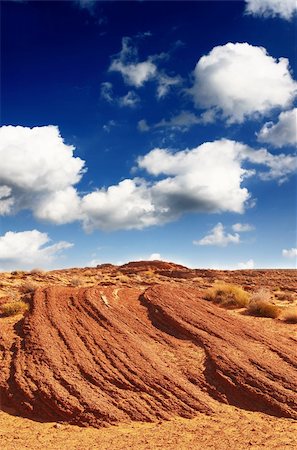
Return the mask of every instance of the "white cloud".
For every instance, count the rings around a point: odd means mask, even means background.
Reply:
[[[79,158],[73,156],[74,146],[66,145],[60,135],[57,127],[49,126],[30,128],[19,126],[2,126],[0,130],[0,181],[1,197],[0,202],[2,214],[23,209],[31,209],[36,217],[41,217],[45,204],[52,202],[53,197],[61,199],[61,192],[70,192],[73,186],[82,178],[84,162]],[[59,223],[66,223],[73,220],[73,215],[69,207],[69,216],[63,211],[63,217],[58,220]],[[57,219],[58,213],[53,211]]]
[[[282,251],[282,255],[285,257],[289,258],[293,258],[297,257],[297,248],[292,248],[290,249],[283,249]]]
[[[138,57],[136,48],[133,46],[131,38],[125,36],[122,40],[122,47],[121,51],[113,60],[109,68],[109,71],[115,71],[120,73],[123,77],[126,84],[139,88],[146,82],[154,77],[157,71],[157,66],[149,59],[142,62],[138,62]]]
[[[237,223],[232,225],[232,230],[236,232],[246,232],[253,231],[255,229],[253,225],[240,223]]]
[[[266,48],[253,46],[247,43],[229,43],[225,45],[214,47],[209,54],[200,58],[195,69],[195,82],[193,87],[190,91],[197,107],[208,109],[213,113],[219,114],[230,123],[241,123],[247,118],[267,115],[273,108],[288,108],[296,95],[296,84],[290,75],[288,59],[284,58],[276,59],[268,55]]]
[[[258,134],[258,141],[270,144],[274,147],[279,148],[287,145],[290,146],[297,146],[297,108],[292,109],[292,110],[280,113],[277,123],[273,124],[273,122],[267,122],[262,128]]]
[[[129,91],[125,96],[119,98],[119,105],[123,107],[129,107],[133,108],[137,106],[139,104],[140,100],[139,96],[133,91]]]
[[[124,37],[122,40],[122,49],[113,59],[109,68],[109,72],[119,72],[127,85],[139,88],[149,81],[155,81],[157,84],[157,98],[161,99],[166,96],[172,87],[180,84],[182,80],[179,76],[169,76],[164,71],[160,71],[156,63],[160,61],[168,59],[168,54],[164,53],[157,55],[148,56],[145,61],[139,61],[137,48],[130,37]],[[145,35],[151,35],[146,33]]]
[[[225,232],[225,227],[221,224],[223,223],[219,223],[211,230],[210,234],[207,235],[201,239],[197,241],[193,241],[193,244],[203,246],[216,246],[225,247],[229,244],[231,243],[236,244],[240,243],[240,237],[238,233],[236,233],[233,235]]]
[[[242,151],[242,158],[254,164],[257,164],[261,166],[264,166],[266,170],[258,172],[259,178],[265,181],[276,179],[280,184],[287,180],[290,175],[297,171],[297,155],[283,154],[274,155],[270,153],[265,149],[260,149],[256,151],[246,146]]]
[[[165,97],[168,93],[171,87],[177,85],[181,83],[181,78],[177,76],[175,77],[170,77],[165,74],[159,74],[158,79],[157,96],[159,99]]]
[[[86,231],[91,231],[98,228],[108,231],[112,231],[118,229],[141,229],[158,223],[158,216],[154,214],[155,210],[153,203],[152,203],[150,190],[144,181],[139,179],[127,179],[122,181],[117,185],[111,186],[106,189],[102,189],[83,196],[81,207],[83,224]]]
[[[177,219],[183,214],[191,212],[197,213],[244,212],[251,202],[251,195],[244,183],[247,177],[256,176],[263,180],[274,179],[282,182],[296,169],[297,157],[290,155],[272,155],[264,149],[256,150],[238,142],[227,140],[207,142],[195,148],[173,153],[166,149],[154,149],[137,160],[138,168],[146,171],[149,176],[149,181],[138,178],[124,180],[117,184],[86,194],[79,193],[76,186],[81,177],[84,163],[81,159],[73,156],[74,148],[64,143],[56,127],[27,128],[25,127],[1,127],[0,134],[1,141],[0,154],[0,213],[11,214],[21,209],[31,210],[36,218],[58,224],[80,221],[88,232],[94,229],[112,230],[123,229],[141,229],[149,226],[162,224]],[[260,171],[255,170],[260,165]],[[246,168],[246,162],[250,167]]]
[[[253,15],[257,16],[270,17],[274,17],[278,16],[284,19],[289,20],[293,19],[293,17],[297,10],[297,5],[296,0],[245,0],[247,4],[246,7],[246,12]]]
[[[162,260],[160,253],[153,253],[149,256],[149,260],[151,261]]]
[[[12,189],[9,187],[5,185],[1,186],[0,187],[0,216],[5,215],[10,213],[14,203],[14,199],[11,197]]]
[[[177,129],[184,132],[188,130],[191,126],[198,124],[202,122],[202,119],[196,116],[196,115],[189,111],[181,111],[178,115],[174,116],[173,116],[168,120],[163,119],[152,127],[157,128],[168,128]]]
[[[254,269],[255,265],[254,260],[252,259],[247,260],[249,261],[243,262],[238,263],[238,269]]]
[[[32,231],[14,232],[10,231],[1,236],[0,237],[0,264],[1,270],[9,270],[19,268],[28,269],[37,266],[47,267],[58,255],[61,251],[71,247],[73,244],[63,241],[51,245],[47,245],[50,241],[48,235],[37,230],[30,230]]]

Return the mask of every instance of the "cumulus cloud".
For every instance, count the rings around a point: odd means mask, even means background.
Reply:
[[[193,87],[190,91],[197,107],[210,110],[212,119],[218,114],[229,123],[242,123],[245,119],[266,115],[275,108],[288,108],[296,95],[296,82],[292,79],[289,69],[289,61],[285,58],[275,59],[268,54],[265,48],[251,45],[247,43],[227,43],[226,45],[214,47],[209,54],[200,58],[195,69],[195,82]]]
[[[84,171],[84,161],[77,157],[73,156],[74,146],[66,145],[60,135],[58,128],[54,126],[49,126],[30,128],[19,126],[2,126],[0,130],[0,187],[1,191],[0,206],[2,213],[6,213],[23,209],[31,209],[37,218],[43,218],[46,204],[50,203],[54,206],[53,199],[58,199],[61,204],[62,192],[70,194],[72,186],[79,182]],[[64,210],[63,217],[59,218],[57,212],[53,213],[59,223],[66,223],[73,220],[73,215],[69,208],[68,215]]]
[[[246,6],[246,12],[253,15],[257,16],[270,17],[276,17],[278,16],[284,19],[289,20],[293,19],[294,14],[296,14],[297,9],[297,5],[296,0],[246,0],[247,5]]]
[[[258,137],[258,141],[272,145],[274,147],[279,148],[285,146],[297,146],[297,108],[280,113],[277,123],[269,122],[265,123],[260,131],[257,136]]]
[[[284,257],[291,258],[296,258],[297,256],[297,248],[292,248],[290,249],[284,249],[282,250],[282,254]]]
[[[73,244],[63,241],[50,245],[50,237],[46,234],[35,229],[30,231],[15,232],[9,231],[0,237],[0,266],[1,270],[9,270],[17,268],[15,267],[26,269],[38,266],[47,267],[58,255],[62,251],[73,246]]]
[[[253,231],[255,229],[254,226],[246,223],[245,224],[241,223],[237,223],[232,225],[232,230],[236,232],[246,232]]]
[[[112,186],[99,188],[88,194],[79,193],[77,185],[83,173],[84,161],[73,156],[74,148],[64,143],[56,127],[25,128],[21,127],[2,127],[0,134],[1,145],[0,150],[1,163],[0,168],[0,213],[10,214],[22,209],[31,210],[36,218],[58,224],[80,221],[87,232],[96,229],[110,230],[125,229],[141,229],[149,226],[162,224],[177,219],[185,213],[217,213],[224,212],[243,213],[252,201],[251,195],[246,186],[246,179],[254,175],[263,180],[275,179],[283,182],[297,167],[297,157],[292,155],[273,155],[264,149],[255,150],[241,143],[229,140],[221,140],[205,143],[195,148],[176,152],[172,152],[167,149],[156,148],[137,160],[138,169],[144,171],[144,178],[126,179]]]
[[[123,77],[126,84],[133,86],[137,88],[141,87],[147,81],[154,77],[157,71],[157,66],[149,59],[145,61],[138,62],[138,57],[136,48],[133,45],[131,38],[125,36],[122,40],[122,48],[119,54],[114,57],[108,71],[115,71],[120,73]]]
[[[152,202],[150,190],[144,181],[140,179],[127,179],[122,181],[117,185],[111,186],[106,189],[102,189],[91,193],[84,196],[81,203],[82,218],[85,230],[90,232],[94,229],[102,229],[108,231],[112,231],[118,229],[141,229],[158,223],[158,216],[154,214],[155,210],[154,206]]]
[[[238,233],[232,234],[225,232],[225,228],[222,223],[218,223],[210,232],[210,233],[201,239],[197,241],[197,240],[193,241],[193,245],[208,246],[216,246],[225,247],[231,243],[236,244],[240,244],[240,236]]]
[[[249,259],[248,261],[244,262],[242,262],[238,263],[238,269],[243,269],[241,270],[248,269],[254,269],[255,265],[255,263],[253,259]]]
[[[123,37],[122,42],[122,49],[118,54],[114,56],[110,65],[109,70],[111,72],[119,72],[122,76],[126,84],[133,87],[138,88],[142,87],[146,82],[154,80],[157,84],[157,98],[161,99],[166,96],[172,87],[181,83],[181,78],[178,76],[170,76],[158,68],[157,62],[167,59],[168,55],[164,53],[160,55],[149,55],[146,60],[139,62],[138,51],[131,37]]]

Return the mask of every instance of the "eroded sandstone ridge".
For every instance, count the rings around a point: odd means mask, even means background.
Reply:
[[[282,331],[281,325],[275,333],[275,325],[263,326],[263,320],[231,313],[203,300],[199,285],[164,282],[150,286],[120,285],[85,287],[50,286],[37,289],[31,302],[30,310],[23,319],[16,323],[14,339],[8,340],[3,328],[0,332],[0,385],[2,402],[14,407],[19,413],[40,420],[58,420],[83,425],[103,426],[122,422],[166,420],[177,416],[193,418],[197,412],[211,414],[217,402],[228,403],[243,409],[261,411],[280,417],[297,418],[297,368],[296,334]]]

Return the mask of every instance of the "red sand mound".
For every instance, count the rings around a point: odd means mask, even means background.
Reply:
[[[3,397],[21,413],[39,420],[60,420],[76,424],[100,426],[129,421],[152,421],[180,416],[193,417],[199,412],[211,414],[216,402],[229,403],[244,409],[264,411],[272,415],[297,418],[296,340],[280,332],[276,335],[269,328],[264,331],[260,320],[233,315],[201,299],[198,289],[188,286],[183,288],[170,284],[152,286],[143,293],[139,288],[121,287],[72,288],[55,286],[36,291],[30,313],[16,327],[17,338],[11,348],[7,348],[7,339],[0,332],[0,387]]]

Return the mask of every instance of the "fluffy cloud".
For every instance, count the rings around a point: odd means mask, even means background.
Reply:
[[[297,248],[292,248],[290,249],[284,249],[282,250],[282,254],[284,257],[291,258],[296,258],[297,256]]]
[[[147,82],[153,80],[157,83],[157,98],[161,99],[166,96],[172,87],[181,83],[181,78],[178,76],[170,76],[159,70],[156,62],[167,58],[167,54],[149,56],[145,61],[139,61],[137,49],[130,37],[124,37],[122,40],[122,50],[113,59],[109,68],[109,72],[119,72],[122,76],[126,84],[133,87],[138,88],[142,87]],[[109,84],[111,83],[103,83],[103,85]],[[145,36],[137,36],[141,38]]]
[[[122,181],[117,185],[111,186],[107,189],[103,189],[90,193],[83,197],[81,205],[82,218],[85,230],[90,231],[97,228],[108,231],[112,231],[118,229],[141,229],[158,223],[158,219],[155,214],[155,209],[152,202],[150,190],[144,181],[139,179],[127,179]]]
[[[255,265],[254,260],[252,259],[247,260],[249,261],[243,262],[238,263],[238,269],[243,269],[241,270],[248,269],[254,269]]]
[[[251,194],[243,184],[248,177],[257,176],[263,180],[275,179],[283,182],[297,167],[297,157],[292,155],[273,155],[264,149],[256,150],[238,142],[227,140],[207,142],[195,148],[173,153],[166,149],[156,148],[137,160],[138,169],[146,172],[144,178],[125,179],[116,185],[98,189],[88,194],[79,193],[76,186],[82,175],[84,163],[81,159],[73,156],[73,148],[64,143],[56,127],[27,128],[21,127],[3,127],[0,131],[1,144],[0,151],[1,162],[0,171],[0,213],[7,214],[23,209],[30,209],[36,218],[58,224],[80,221],[87,232],[96,229],[110,230],[125,229],[141,229],[149,226],[162,224],[177,219],[183,214],[190,212],[199,213],[212,213],[227,212],[242,213],[251,201]]]
[[[146,82],[150,79],[154,77],[157,71],[157,66],[149,59],[145,61],[141,62],[137,61],[138,57],[136,48],[132,44],[132,40],[128,37],[124,37],[122,40],[122,47],[121,51],[113,60],[109,68],[109,71],[115,71],[120,73],[123,77],[125,82],[129,85],[139,88]]]
[[[0,130],[0,157],[1,161],[0,172],[0,211],[5,214],[12,210],[31,209],[37,218],[44,218],[44,212],[50,203],[54,209],[56,205],[55,199],[60,201],[56,202],[61,204],[61,198],[72,191],[72,186],[79,182],[83,173],[84,162],[79,158],[73,156],[74,147],[64,143],[57,127],[51,126],[29,128],[18,126],[2,126]],[[66,223],[73,220],[73,215],[68,206],[68,214],[64,212],[61,218],[56,210],[52,212],[57,223]],[[49,210],[46,215],[50,215]]]
[[[37,230],[30,230],[32,231],[14,232],[10,231],[1,236],[0,237],[0,264],[1,270],[6,270],[15,269],[15,267],[27,269],[36,266],[40,266],[44,267],[49,265],[57,256],[62,250],[72,247],[71,243],[62,241],[55,244],[49,245],[50,239],[46,233],[42,233]]]
[[[273,108],[285,108],[290,106],[296,94],[296,84],[290,75],[288,59],[284,58],[276,59],[268,55],[266,48],[253,46],[247,43],[229,43],[225,45],[214,47],[209,54],[200,58],[195,69],[195,82],[193,87],[190,91],[197,107],[208,109],[214,114],[219,114],[230,123],[241,123],[247,118],[267,115]]]
[[[193,241],[193,244],[203,246],[216,246],[225,247],[229,244],[231,243],[236,244],[240,243],[240,237],[238,233],[236,233],[233,235],[225,232],[225,229],[221,222],[219,223],[211,230],[210,234],[207,235],[201,239],[197,241]]]
[[[235,223],[237,224],[232,225],[232,230],[236,232],[246,232],[253,231],[255,227],[249,224]]]
[[[273,122],[267,122],[262,128],[258,134],[258,140],[261,142],[270,144],[275,147],[278,148],[288,145],[289,146],[297,146],[297,108],[295,108],[290,111],[280,113],[277,123],[273,124]]]
[[[257,16],[270,17],[274,17],[278,16],[284,19],[288,20],[292,19],[297,10],[297,5],[296,0],[246,0],[247,5],[246,6],[246,12],[253,15]]]

